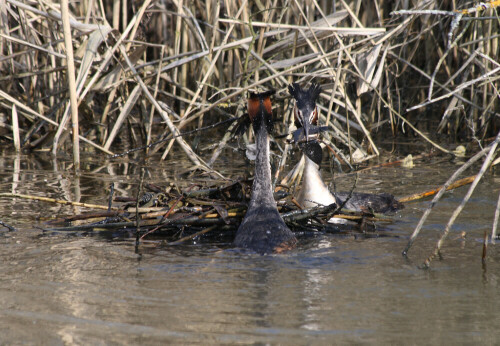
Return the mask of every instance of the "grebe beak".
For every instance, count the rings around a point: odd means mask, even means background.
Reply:
[[[309,119],[305,119],[305,121],[303,123],[303,129],[305,137],[305,141],[307,142],[309,141],[310,125],[311,125],[308,120]]]
[[[305,137],[305,142],[309,141],[309,137],[311,125],[310,118],[309,114],[304,114],[304,112],[296,105],[294,109],[294,114],[296,122],[296,126],[300,125],[301,128],[299,129]]]

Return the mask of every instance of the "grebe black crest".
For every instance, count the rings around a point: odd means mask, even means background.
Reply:
[[[261,254],[278,253],[293,248],[297,241],[294,235],[284,222],[278,211],[273,195],[272,189],[269,150],[269,133],[273,131],[272,106],[270,97],[275,91],[269,91],[262,93],[250,93],[248,101],[248,114],[254,130],[256,142],[257,153],[255,161],[255,168],[251,199],[245,216],[238,229],[234,243],[238,247],[249,249]]]

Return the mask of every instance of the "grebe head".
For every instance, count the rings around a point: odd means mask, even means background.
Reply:
[[[317,84],[311,84],[310,88],[306,90],[301,88],[298,83],[294,83],[288,86],[289,93],[295,98],[294,115],[295,123],[298,128],[302,127],[306,141],[307,142],[309,138],[309,132],[311,125],[317,125],[318,114],[316,105],[316,101],[321,91],[321,87]]]
[[[322,149],[320,145],[316,140],[312,140],[307,142],[303,144],[301,150],[302,148],[303,153],[312,161],[319,166],[321,165],[322,159]]]
[[[268,133],[272,133],[273,129],[272,106],[270,96],[276,92],[274,90],[270,90],[262,93],[250,93],[249,95],[247,109],[248,107],[248,114],[252,123],[253,128],[255,133],[260,129],[264,125]]]

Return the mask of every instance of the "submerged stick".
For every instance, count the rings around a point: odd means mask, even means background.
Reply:
[[[135,212],[136,218],[135,223],[136,221],[136,237],[135,246],[138,247],[140,243],[140,222],[139,213],[140,195],[142,191],[144,182],[145,172],[146,171],[144,166],[141,166],[140,177],[140,182],[137,190],[136,197],[136,205],[135,203],[136,208]]]
[[[69,222],[86,220],[93,219],[102,218],[106,218],[120,216],[123,212],[123,210],[112,210],[114,211],[109,210],[111,211],[96,212],[84,213],[76,215],[65,217],[60,218],[55,220],[52,220],[48,223],[53,224],[55,224],[63,222]]]
[[[168,243],[166,244],[169,245],[177,245],[186,241],[193,239],[198,236],[202,235],[211,231],[217,228],[219,226],[217,225],[213,225],[201,231],[197,232],[193,234],[182,238],[174,242]]]
[[[0,225],[1,225],[7,228],[8,229],[10,230],[8,231],[17,231],[17,229],[15,227],[11,226],[8,224],[2,221],[0,221]]]
[[[483,243],[482,260],[483,267],[486,263],[487,252],[488,242],[488,235],[486,231],[484,232]]]
[[[114,185],[113,181],[110,185],[110,191],[108,201],[108,211],[111,210],[112,206],[113,197],[115,188]]]

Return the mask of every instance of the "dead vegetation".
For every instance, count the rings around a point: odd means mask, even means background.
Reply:
[[[5,0],[0,5],[0,50],[2,135],[20,149],[47,149],[54,153],[81,143],[83,149],[112,154],[119,136],[129,130],[130,148],[152,143],[162,133],[170,135],[161,158],[166,158],[174,143],[185,152],[196,166],[206,169],[214,162],[217,150],[205,161],[194,152],[179,133],[243,114],[245,90],[275,88],[284,100],[288,83],[314,81],[322,84],[324,90],[320,99],[323,123],[332,126],[331,138],[339,155],[359,149],[364,158],[380,152],[372,136],[381,127],[390,128],[393,133],[412,133],[431,143],[437,133],[445,133],[461,139],[481,140],[495,134],[498,126],[499,24],[494,3],[488,8],[461,13],[459,21],[434,10],[453,12],[456,8],[438,8],[434,1],[419,1],[410,8],[401,8],[403,2],[339,2],[334,6],[330,1],[194,1],[98,2],[88,1],[72,2],[67,13],[65,2]],[[285,125],[289,123],[288,102],[280,102],[278,108]],[[78,113],[71,115],[71,102],[78,103]],[[78,134],[73,141],[67,140],[72,129]],[[68,65],[66,57],[72,50],[75,55]],[[66,35],[63,29],[66,22],[69,26]],[[443,152],[450,151],[434,143]]]
[[[332,127],[325,135],[331,154],[347,166],[356,154],[358,162],[380,154],[376,136],[380,130],[395,135],[416,136],[442,152],[452,154],[453,150],[438,143],[442,134],[455,140],[475,142],[481,148],[498,133],[500,121],[499,91],[500,63],[498,0],[478,6],[471,2],[454,9],[454,2],[417,1],[412,2],[386,1],[267,0],[259,1],[236,0],[93,1],[69,2],[0,0],[0,140],[20,150],[47,150],[57,156],[61,151],[73,152],[75,170],[79,169],[80,152],[113,155],[126,149],[143,148],[141,153],[150,155],[161,150],[163,160],[173,151],[185,153],[195,168],[216,174],[212,167],[228,140],[236,118],[245,114],[245,99],[247,90],[277,89],[275,107],[285,133],[291,125],[287,88],[290,82],[305,84],[313,81],[322,85],[320,124]],[[184,134],[219,125],[228,132],[213,140],[216,144],[210,154],[197,152]],[[497,152],[493,150],[489,162],[493,161]]]

